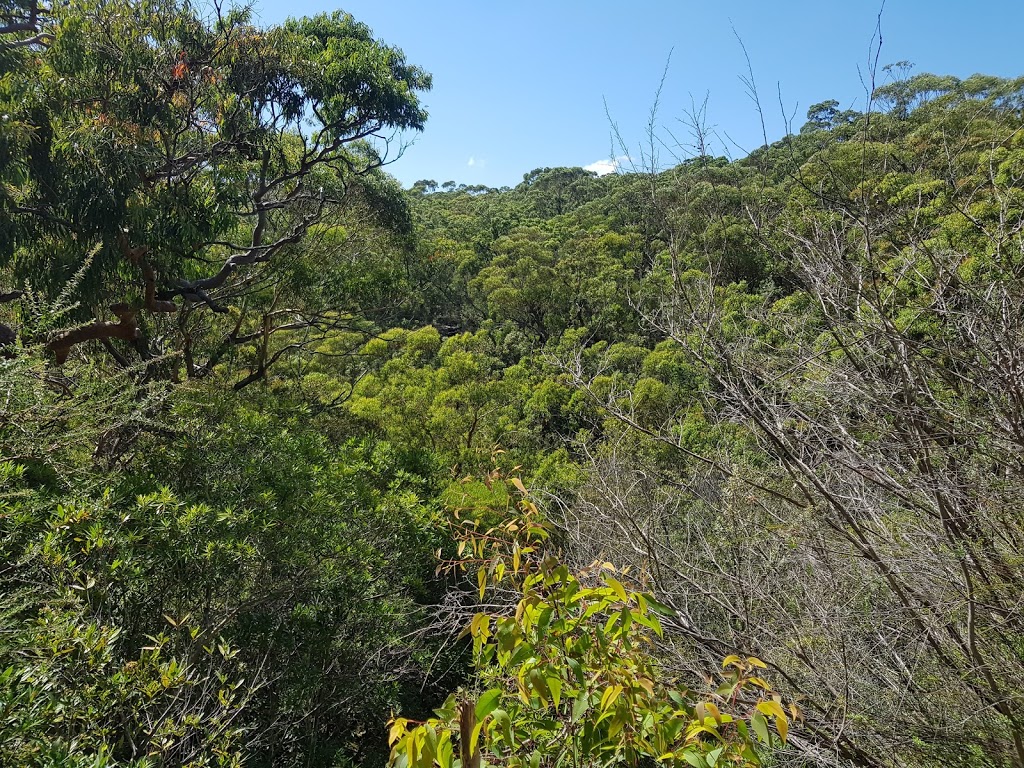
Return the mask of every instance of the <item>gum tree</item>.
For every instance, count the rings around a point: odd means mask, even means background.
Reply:
[[[430,87],[430,76],[406,62],[401,51],[375,40],[366,26],[339,11],[260,28],[245,9],[202,15],[198,7],[175,0],[84,2],[56,6],[44,16],[34,8],[13,8],[3,32],[3,66],[14,75],[1,81],[0,102],[5,118],[0,131],[0,171],[6,183],[0,195],[0,246],[9,287],[31,286],[52,297],[81,269],[76,295],[79,326],[44,339],[59,363],[84,341],[100,341],[121,364],[182,350],[188,375],[201,377],[229,351],[250,346],[251,374],[263,376],[274,350],[269,338],[301,330],[322,335],[339,323],[337,307],[322,299],[306,303],[303,289],[325,282],[334,264],[327,258],[312,266],[300,247],[312,234],[322,237],[345,216],[404,223],[396,188],[379,172],[399,131],[422,129],[426,116],[417,95]]]

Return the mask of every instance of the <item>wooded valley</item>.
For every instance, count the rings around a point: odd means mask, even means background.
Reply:
[[[881,72],[863,112],[822,100],[790,135],[737,159],[710,154],[703,111],[692,110],[669,169],[641,156],[630,171],[599,176],[580,168],[536,168],[511,189],[424,180],[405,190],[385,171],[399,133],[424,130],[430,75],[342,11],[263,26],[246,10],[210,10],[177,0],[0,0],[0,765],[90,768],[386,766],[421,768],[644,766],[1024,766],[1024,79]]]

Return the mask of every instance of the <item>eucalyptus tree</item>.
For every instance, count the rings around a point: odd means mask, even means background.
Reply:
[[[270,340],[280,334],[302,334],[296,349],[342,322],[339,307],[322,293],[309,303],[306,288],[327,282],[332,269],[344,267],[328,252],[311,261],[300,248],[313,235],[348,242],[351,217],[409,227],[397,187],[380,172],[402,131],[422,129],[426,116],[418,95],[430,87],[430,75],[407,63],[401,51],[375,40],[367,27],[340,11],[261,28],[246,9],[202,8],[177,0],[95,2],[74,0],[37,13],[34,4],[2,29],[4,66],[15,74],[0,85],[0,172],[6,182],[0,194],[0,252],[9,289],[29,283],[33,291],[55,299],[72,279],[76,286],[62,298],[79,304],[77,326],[44,339],[59,363],[84,341],[100,341],[121,364],[180,350],[189,376],[205,375],[232,349],[249,346],[252,378],[263,375],[277,351]],[[349,227],[337,230],[339,212],[346,212]],[[26,43],[25,26],[35,35]]]

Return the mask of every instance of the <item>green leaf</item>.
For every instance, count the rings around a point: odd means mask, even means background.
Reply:
[[[619,637],[620,633],[616,633],[612,636],[612,631],[619,623],[620,614],[616,613],[609,617],[603,629],[603,635],[613,637]]]
[[[507,712],[503,709],[495,709],[492,714],[493,721],[500,730],[503,740],[510,750],[515,748],[511,726],[511,719]]]
[[[432,768],[436,756],[437,740],[437,734],[435,729],[428,725],[423,727],[424,738],[419,762],[426,768]]]
[[[550,701],[552,697],[546,681],[543,675],[539,669],[532,669],[529,674],[529,680],[531,685],[543,701]]]
[[[751,724],[759,740],[766,744],[770,744],[770,736],[767,722],[763,714],[759,712],[755,712],[751,719]]]
[[[583,692],[578,696],[574,702],[571,717],[571,722],[574,723],[578,722],[584,715],[589,708],[589,699],[587,693]]]
[[[509,660],[508,666],[515,667],[535,655],[535,651],[532,645],[523,642]]]
[[[475,708],[476,719],[481,722],[496,709],[501,696],[502,691],[498,687],[484,692],[480,697]]]
[[[632,617],[634,621],[653,630],[659,637],[663,637],[663,629],[660,621],[656,616],[643,613],[634,613]]]
[[[633,621],[633,615],[629,608],[624,607],[619,615],[621,629],[624,633],[628,631]]]
[[[443,704],[438,708],[434,710],[435,715],[442,720],[450,720],[454,718],[457,707],[456,697],[455,694],[450,694]]]
[[[546,679],[547,685],[550,691],[554,706],[557,708],[560,704],[562,685],[562,679],[555,677],[547,677]]]
[[[441,768],[452,768],[453,764],[453,748],[451,743],[449,734],[445,734],[448,738],[443,737],[438,747],[437,759]]]
[[[613,739],[617,736],[624,726],[625,722],[625,718],[624,714],[621,710],[616,712],[608,729],[608,738]]]
[[[401,736],[405,735],[406,727],[408,721],[404,718],[396,718],[393,723],[389,731],[388,740],[388,744],[395,744]]]
[[[646,594],[645,597],[652,611],[663,616],[670,617],[675,616],[676,612],[668,606],[658,601],[650,594]]]
[[[610,576],[605,575],[605,581],[615,592],[615,593],[622,602],[628,602],[628,597],[625,589],[619,581]]]

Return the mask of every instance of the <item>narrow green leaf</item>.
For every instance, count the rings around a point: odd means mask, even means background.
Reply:
[[[576,723],[581,719],[589,708],[589,702],[587,693],[585,692],[579,695],[574,702],[571,717],[571,722]]]
[[[585,683],[585,675],[582,666],[578,660],[569,658],[568,665],[575,675],[577,682],[581,685]]]
[[[507,712],[503,709],[495,709],[492,714],[493,721],[500,730],[503,740],[510,750],[515,748],[511,726],[511,719]]]
[[[453,768],[453,748],[451,743],[449,733],[444,736],[449,736],[446,740],[444,737],[438,747],[437,759],[441,768]]]
[[[670,617],[676,615],[676,612],[668,606],[658,601],[651,594],[646,594],[645,597],[652,611],[663,616]]]
[[[553,703],[556,708],[560,705],[561,692],[562,688],[562,679],[555,677],[546,678],[547,685],[550,691]]]

